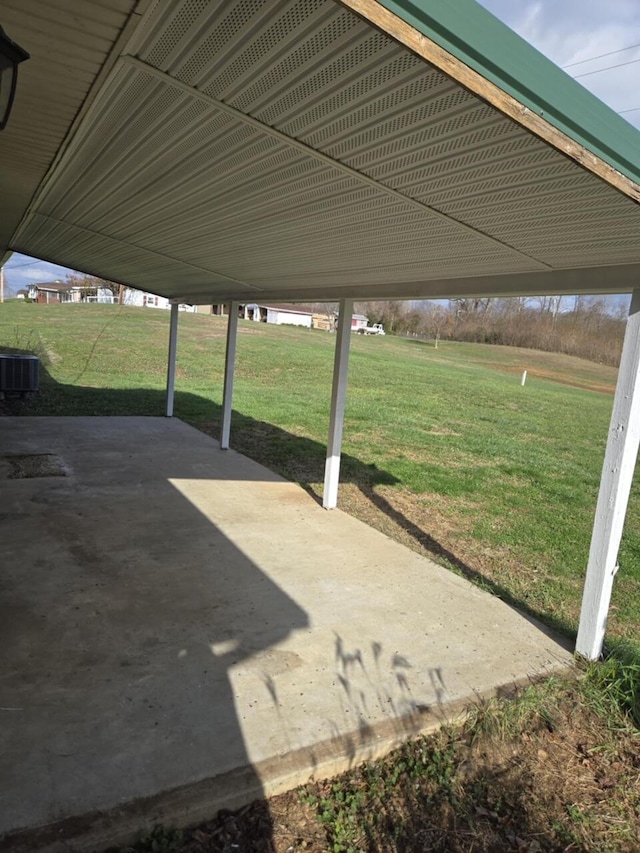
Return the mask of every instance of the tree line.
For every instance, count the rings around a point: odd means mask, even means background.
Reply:
[[[457,299],[446,302],[436,301],[406,302],[398,300],[357,303],[354,310],[367,316],[370,323],[382,322],[387,333],[433,340],[436,346],[440,340],[450,340],[522,347],[567,354],[614,366],[619,364],[626,319],[626,307],[604,297],[577,296],[518,298]]]

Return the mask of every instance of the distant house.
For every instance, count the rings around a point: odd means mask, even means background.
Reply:
[[[228,316],[228,306],[224,303],[214,303],[210,304],[197,305],[196,308],[197,313],[209,314],[217,316]]]
[[[131,288],[125,288],[122,298],[122,304],[129,306],[142,307],[148,307],[165,309],[169,309],[171,304],[168,298],[155,295]]]
[[[337,314],[331,310],[326,313],[314,313],[312,317],[312,326],[314,329],[318,329],[326,331],[335,331],[337,324]]]
[[[171,304],[168,298],[148,293],[132,288],[123,288],[122,293],[114,296],[112,289],[100,287],[94,288],[61,281],[29,284],[28,295],[31,300],[40,304],[63,303],[91,303],[110,304],[119,303],[129,306],[148,307],[169,309]],[[183,311],[196,311],[196,306],[182,304],[178,307]]]
[[[254,303],[239,304],[239,318],[259,322],[294,325],[329,331],[334,331],[337,324],[337,315],[333,310],[322,313],[306,309],[298,305],[279,305],[271,306]],[[211,314],[217,316],[228,316],[228,305],[224,303],[215,303],[208,305],[198,305],[196,310],[200,313]]]
[[[131,288],[124,288],[122,296],[122,304],[135,307],[145,307],[167,309],[171,309],[171,303],[168,298],[145,292]],[[196,312],[196,305],[179,304],[179,310],[183,311]]]
[[[313,311],[302,310],[297,307],[286,305],[280,305],[270,306],[251,303],[239,306],[240,314],[241,318],[254,321],[280,325],[294,325],[312,328]]]
[[[356,331],[362,328],[367,328],[369,322],[367,317],[363,315],[359,314],[353,314],[351,322],[351,330]]]
[[[36,283],[30,284],[28,290],[28,296],[30,300],[39,304],[97,302],[95,303],[111,304],[115,301],[111,289],[98,287],[93,289],[57,280],[52,282]]]

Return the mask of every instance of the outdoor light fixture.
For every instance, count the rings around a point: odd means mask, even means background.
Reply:
[[[12,107],[16,89],[18,64],[29,58],[29,54],[22,48],[5,35],[4,30],[0,26],[0,131],[4,129],[7,123]]]

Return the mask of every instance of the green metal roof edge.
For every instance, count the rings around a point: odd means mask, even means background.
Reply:
[[[640,184],[640,132],[474,0],[377,0],[383,6],[525,106],[627,177]]]

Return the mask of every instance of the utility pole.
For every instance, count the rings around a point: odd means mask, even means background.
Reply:
[[[0,267],[0,303],[4,303],[4,267]]]

